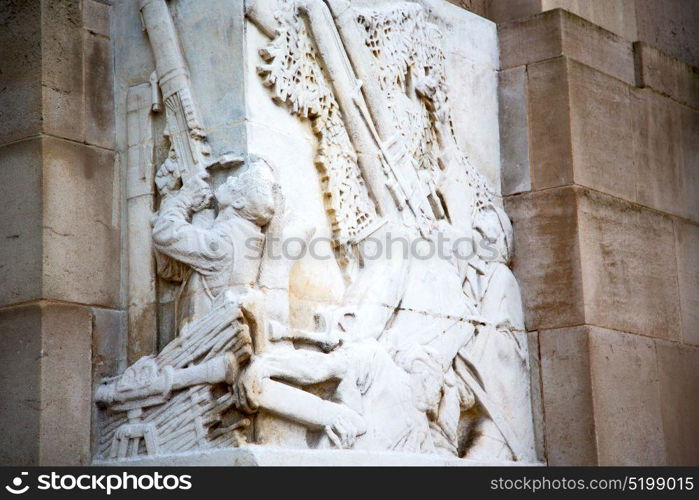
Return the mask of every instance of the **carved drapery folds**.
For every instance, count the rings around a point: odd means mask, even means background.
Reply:
[[[98,454],[107,460],[255,443],[258,415],[293,423],[307,431],[307,447],[430,453],[493,460],[535,460],[529,390],[528,356],[519,289],[508,265],[511,256],[512,228],[482,174],[472,166],[457,142],[448,96],[448,78],[442,33],[419,2],[381,2],[377,7],[356,7],[348,0],[258,0],[248,4],[247,17],[270,38],[260,53],[258,76],[275,102],[309,125],[316,138],[317,189],[323,200],[339,267],[345,271],[345,293],[337,302],[317,306],[313,331],[300,330],[289,322],[291,262],[271,262],[262,250],[296,222],[295,206],[284,206],[284,186],[278,185],[280,167],[254,156],[241,163],[227,158],[212,160],[197,115],[195,99],[165,0],[140,1],[155,58],[159,87],[165,102],[169,153],[151,177],[159,190],[150,238],[159,273],[176,287],[172,340],[157,355],[140,358],[118,377],[102,382],[95,397],[103,411]],[[473,252],[466,260],[452,253],[443,258],[424,259],[414,255],[367,260],[361,256],[361,245],[369,238],[397,237],[435,243],[445,237],[468,240]],[[240,164],[213,193],[206,169],[215,164],[228,166]]]

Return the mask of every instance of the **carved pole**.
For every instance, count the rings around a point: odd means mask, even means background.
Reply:
[[[206,170],[211,164],[209,146],[206,142],[205,135],[192,94],[189,73],[179,43],[174,24],[165,0],[141,0],[140,4],[142,19],[150,40],[156,65],[156,70],[166,109],[167,126],[172,146],[177,154],[177,161],[184,183],[193,177],[206,178],[208,175]]]

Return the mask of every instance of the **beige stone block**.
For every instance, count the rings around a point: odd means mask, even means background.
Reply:
[[[110,36],[110,25],[111,5],[100,1],[92,0],[83,0],[82,13],[83,24],[84,28],[96,34],[108,37]]]
[[[128,363],[131,364],[146,355],[156,354],[158,345],[158,304],[152,303],[147,304],[131,304],[128,311],[128,344],[127,355]]]
[[[595,419],[590,382],[589,337],[586,326],[554,330],[544,330],[539,332],[543,405],[544,405],[546,455],[549,465],[596,465]]]
[[[676,242],[678,277],[682,327],[682,342],[699,345],[699,226],[676,218],[674,223]]]
[[[539,341],[539,331],[527,332],[530,370],[530,390],[532,406],[532,414],[534,427],[535,447],[536,455],[539,460],[545,460],[546,452],[545,453],[544,412],[542,390],[541,367]]]
[[[526,67],[522,66],[501,71],[499,75],[499,115],[501,162],[502,194],[506,195],[529,191],[531,187],[529,156],[529,135]]]
[[[561,14],[559,10],[500,24],[498,30],[501,69],[505,69],[541,61],[557,57],[563,54],[563,45],[561,37]],[[531,7],[526,6],[527,13]]]
[[[0,363],[2,367],[2,375],[0,379],[0,390],[3,396],[0,400],[0,443],[0,465],[36,465],[39,461],[39,440],[41,408],[40,390],[41,378],[41,311],[39,305],[33,305],[0,309],[0,332],[2,332],[2,344],[0,344]]]
[[[666,447],[663,432],[655,343],[652,339],[629,334],[591,327],[589,344],[591,381],[593,402],[591,407],[594,411],[598,461],[598,465],[666,465]]]
[[[127,358],[127,328],[126,313],[119,310],[92,308],[93,321],[92,346],[93,379],[96,384],[104,377],[114,376],[120,373],[126,368]]]
[[[699,38],[699,2],[683,0],[664,0],[660,2],[653,0],[635,0],[637,19],[638,39],[698,68],[699,66],[699,54],[696,49]]]
[[[41,139],[35,138],[14,143],[0,148],[0,197],[2,201],[3,213],[0,219],[0,306],[33,300],[41,297],[42,250],[42,206],[41,201],[42,179],[42,156]]]
[[[635,201],[636,191],[636,176],[633,160],[633,132],[631,126],[633,119],[629,86],[622,82],[601,72],[569,59],[567,64],[570,102],[570,123],[575,183],[589,187],[631,201]]]
[[[681,105],[680,110],[681,138],[681,164],[682,204],[680,215],[693,221],[699,222],[699,110],[695,110]]]
[[[513,222],[515,239],[513,269],[522,291],[527,329],[531,330],[579,325],[584,322],[581,269],[578,242],[576,187],[561,188],[512,196],[504,198],[505,208]]]
[[[531,185],[534,190],[571,184],[573,180],[573,169],[568,86],[568,62],[565,56],[550,60],[529,65],[527,69],[528,81],[527,80],[529,111],[530,156],[530,171]]]
[[[699,350],[693,347],[663,342],[656,342],[660,388],[660,406],[667,452],[667,465],[674,465],[695,466],[699,465],[699,397]]]
[[[685,188],[682,183],[682,140],[681,105],[648,89],[641,89],[633,93],[634,127],[634,160],[637,173],[637,203],[668,213],[679,215],[685,212]]]
[[[616,34],[630,41],[637,39],[635,0],[542,0],[542,11],[561,8]]]
[[[526,18],[541,12],[541,0],[490,0],[487,9],[487,17],[497,23],[501,23],[507,21]]]
[[[45,465],[87,465],[91,462],[90,447],[90,434],[92,399],[92,325],[93,317],[90,308],[64,305],[43,305],[42,311],[41,395],[40,464]]]
[[[0,417],[3,423],[0,433],[3,445],[0,451],[0,462],[5,465],[86,465],[90,463],[90,417],[92,396],[91,357],[92,315],[89,308],[43,303],[35,303],[27,305],[7,308],[0,311],[0,329],[3,334],[3,344],[0,353],[3,369],[0,385],[3,395],[0,405]]]
[[[41,9],[39,0],[27,0],[19,2],[3,2],[0,15],[0,61],[2,68],[0,76],[0,145],[34,135],[40,132],[42,126],[41,51]]]
[[[695,108],[699,108],[699,69],[662,52],[656,48],[642,42],[635,42],[634,47],[637,64],[637,69],[639,81],[638,85],[642,87],[649,87],[662,94],[669,96],[681,103],[686,104]]]
[[[85,65],[84,69],[85,99],[85,142],[109,149],[114,149],[115,138],[114,94],[112,44],[109,39],[86,32],[84,42]]]
[[[46,138],[43,142],[44,157],[43,202],[43,297],[78,303],[114,307],[119,305],[120,275],[120,243],[118,191],[119,183],[114,167],[113,153],[105,150],[54,138]]]
[[[584,290],[585,316],[586,323],[621,331],[668,339],[679,339],[680,317],[673,225],[670,218],[656,212],[596,192],[581,190],[578,204],[579,234]]]
[[[501,59],[501,65],[503,69],[545,60],[564,55],[632,85],[635,83],[634,55],[631,42],[575,15],[560,9],[555,9],[524,20],[510,22],[499,27]]]
[[[82,14],[79,0],[42,1],[41,25],[42,75],[43,98],[42,103],[43,131],[48,134],[82,142],[85,136],[83,111],[84,106],[83,71],[83,41]]]

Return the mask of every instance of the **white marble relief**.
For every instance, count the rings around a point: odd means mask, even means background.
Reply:
[[[284,182],[295,162],[272,164],[265,152],[215,158],[208,144],[173,21],[166,0],[141,0],[141,10],[154,56],[159,89],[153,101],[163,103],[169,152],[151,176],[156,188],[149,243],[159,278],[174,289],[173,339],[156,355],[142,357],[118,377],[103,381],[95,394],[102,413],[98,455],[111,460],[255,444],[273,442],[295,447],[437,454],[486,461],[535,461],[527,346],[518,284],[508,266],[512,252],[512,226],[484,175],[470,161],[459,143],[449,97],[449,82],[442,30],[429,18],[436,2],[364,2],[344,0],[247,0],[248,23],[267,38],[260,52],[256,77],[267,89],[267,97],[311,129],[315,143],[315,176],[304,180],[324,207],[332,260],[342,273],[341,291],[331,300],[309,300],[310,293],[295,278],[301,268],[323,274],[325,264],[272,251],[292,239],[306,249],[322,232],[308,206],[299,204]],[[303,440],[285,440],[286,432],[306,435]]]

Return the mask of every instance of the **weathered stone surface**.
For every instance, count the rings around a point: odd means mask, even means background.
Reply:
[[[85,73],[84,77],[85,137],[86,143],[114,150],[115,142],[114,100],[113,67],[112,42],[107,38],[86,32],[84,42]]]
[[[42,269],[42,206],[41,201],[42,181],[42,141],[37,138],[17,142],[0,148],[0,197],[3,201],[3,215],[0,219],[0,293],[0,306],[29,301],[41,297]]]
[[[92,347],[93,380],[98,381],[104,377],[114,376],[123,371],[127,364],[126,314],[124,311],[98,308],[92,308],[91,312],[93,316]]]
[[[0,462],[4,465],[29,465],[39,463],[40,412],[42,407],[40,394],[41,378],[41,308],[37,305],[3,308],[0,312],[0,330],[2,334],[2,348],[0,348],[0,362],[3,367],[3,374],[0,378],[0,386],[3,396],[0,400],[0,441],[3,445],[0,449]]]
[[[681,164],[681,180],[683,188],[682,192],[683,205],[681,213],[682,216],[695,222],[699,222],[699,142],[696,137],[699,137],[699,110],[695,110],[682,105],[680,111],[682,163]]]
[[[669,339],[679,338],[680,318],[673,226],[670,218],[656,212],[595,192],[582,190],[578,199],[580,251],[584,289],[585,319],[587,323],[616,330]]]
[[[531,190],[529,155],[529,135],[527,85],[527,69],[523,66],[501,71],[499,75],[499,112],[501,155],[502,195],[514,194]]]
[[[699,55],[696,48],[699,37],[699,6],[696,2],[681,0],[667,0],[660,2],[653,0],[635,0],[637,20],[638,39],[696,67],[699,66]]]
[[[682,142],[681,105],[648,89],[641,89],[633,92],[634,127],[634,162],[637,174],[637,201],[641,204],[665,212],[678,215],[686,214],[684,188],[682,177]]]
[[[667,453],[667,465],[690,465],[695,466],[699,461],[699,400],[696,396],[699,392],[699,348],[658,341],[656,345],[659,379],[660,383],[659,390],[663,429]]]
[[[46,304],[42,306],[41,394],[41,423],[40,464],[45,465],[87,465],[91,462],[90,445],[91,399],[92,385],[92,335],[93,317],[90,308],[65,305]]]
[[[2,440],[4,444],[0,461],[6,465],[82,465],[90,463],[90,421],[92,385],[91,380],[91,347],[92,315],[89,308],[42,303],[8,308],[0,311],[0,328],[3,333],[3,347],[0,351],[3,366],[8,367],[0,381],[4,396],[0,404],[2,419]]]
[[[110,37],[110,17],[112,6],[106,3],[96,0],[83,0],[82,10],[83,20],[83,25],[85,29],[93,33],[107,37]]]
[[[83,37],[81,4],[80,0],[64,0],[52,2],[42,2],[41,26],[42,76],[43,100],[42,104],[43,130],[48,134],[82,142],[85,136],[84,110],[83,61]]]
[[[542,0],[542,12],[558,8],[564,9],[590,22],[614,33],[630,41],[636,40],[636,21],[635,0]]]
[[[682,342],[699,345],[699,226],[676,218],[674,224],[676,243],[679,289],[682,326]]]
[[[663,435],[662,409],[655,346],[655,342],[651,339],[590,326],[589,335],[591,385],[593,389],[591,407],[594,411],[598,461],[599,465],[662,465],[666,463],[666,445]]]
[[[597,445],[595,437],[595,425],[596,417],[594,413],[592,389],[590,382],[589,336],[586,326],[566,329],[545,330],[539,331],[543,404],[545,417],[546,457],[549,465],[593,465],[597,463]]]
[[[115,194],[119,184],[115,170],[112,152],[59,139],[45,138],[43,142],[44,165],[43,182],[43,297],[92,305],[115,306],[119,304],[119,259],[120,245],[119,222],[119,204]]]
[[[511,20],[522,19],[537,14],[541,12],[542,0],[489,0],[485,16],[494,21],[500,23]]]
[[[624,39],[564,10],[556,9],[524,20],[514,21],[499,26],[501,57],[501,64],[503,69],[545,60],[564,55],[621,80],[631,85],[635,83],[634,56],[631,42]]]
[[[530,139],[530,171],[532,189],[541,189],[571,184],[573,183],[573,166],[570,122],[568,67],[568,61],[564,56],[547,61],[531,64],[527,67]]]
[[[699,109],[699,70],[692,66],[676,58],[666,54],[654,47],[642,42],[635,42],[634,47],[637,64],[637,71],[639,80],[638,85],[644,87],[649,87],[661,94],[666,95],[680,102]]]
[[[42,122],[41,53],[41,16],[41,6],[39,0],[16,2],[4,2],[0,14],[0,45],[2,49],[2,71],[0,75],[0,114],[0,144],[19,140],[36,134],[41,130]]]
[[[526,323],[529,330],[553,328],[582,324],[584,320],[581,267],[578,240],[576,187],[561,188],[512,196],[504,198],[505,207],[513,222],[515,238],[513,268],[522,289]]]
[[[534,427],[536,451],[536,455],[539,460],[545,460],[546,453],[545,446],[545,420],[542,390],[541,362],[540,351],[539,332],[538,331],[527,332],[530,368],[532,411],[534,423]]]
[[[575,183],[589,187],[631,201],[635,200],[636,190],[636,175],[633,162],[633,145],[632,112],[629,86],[617,79],[570,59],[567,65],[570,102],[570,123]]]

